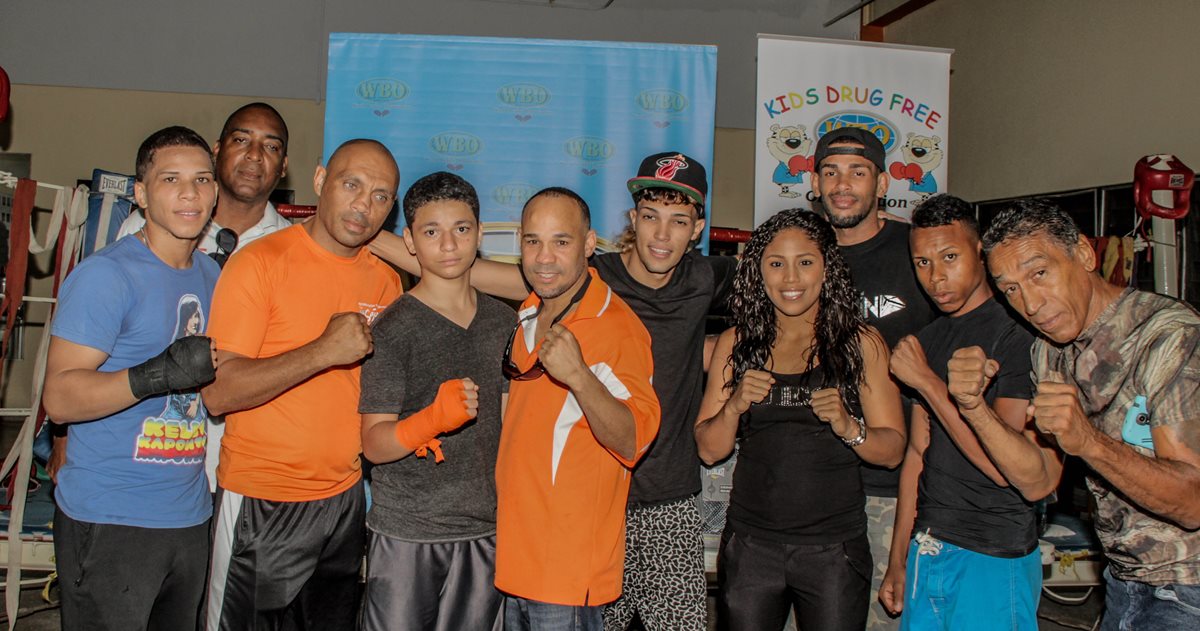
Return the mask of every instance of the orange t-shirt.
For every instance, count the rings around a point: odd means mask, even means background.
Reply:
[[[218,349],[256,359],[272,357],[300,347],[320,337],[334,313],[356,311],[372,319],[401,294],[400,278],[389,266],[363,248],[354,258],[339,257],[319,246],[299,224],[255,241],[230,258],[217,283],[208,330]],[[286,391],[265,404],[228,415],[217,474],[220,486],[245,496],[272,501],[304,501],[327,498],[348,489],[361,478],[361,416],[357,413],[360,366],[326,369]]]
[[[511,381],[496,469],[498,503],[497,520],[496,587],[504,592],[529,599],[561,605],[600,605],[615,600],[621,593],[624,551],[625,517],[630,471],[658,434],[660,406],[651,384],[653,368],[649,334],[632,310],[590,268],[591,284],[574,313],[561,320],[578,340],[586,364],[616,398],[620,399],[632,413],[636,429],[636,457],[630,461],[603,447],[595,438],[573,394],[544,375],[533,381]],[[511,358],[524,370],[536,360],[535,335],[536,319],[530,319],[517,334]],[[522,304],[521,318],[531,315],[540,299],[533,295]]]

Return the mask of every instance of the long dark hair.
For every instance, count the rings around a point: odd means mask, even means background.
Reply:
[[[781,211],[755,229],[745,248],[735,276],[730,306],[735,329],[735,342],[729,362],[734,372],[725,387],[733,389],[748,369],[763,370],[767,366],[777,335],[777,317],[775,307],[766,293],[761,270],[762,258],[766,248],[781,231],[794,228],[802,230],[819,248],[824,259],[825,273],[817,305],[813,351],[808,358],[807,367],[810,371],[818,362],[823,368],[825,387],[841,386],[850,400],[857,400],[858,385],[863,381],[864,367],[859,336],[867,330],[858,292],[838,248],[834,231],[826,220],[812,211],[797,208]]]

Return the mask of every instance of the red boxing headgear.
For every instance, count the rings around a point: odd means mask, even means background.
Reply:
[[[1174,220],[1183,218],[1189,210],[1190,196],[1196,174],[1174,155],[1168,154],[1145,156],[1136,163],[1133,186],[1135,206],[1140,215],[1145,219],[1156,217]]]
[[[8,76],[2,67],[0,67],[0,121],[4,121],[8,114],[10,90],[10,81]]]

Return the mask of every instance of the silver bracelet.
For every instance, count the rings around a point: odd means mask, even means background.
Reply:
[[[846,446],[851,447],[859,446],[865,442],[867,435],[867,430],[864,419],[860,416],[851,416],[850,418],[857,423],[859,431],[858,436],[853,439],[848,439],[839,437]]]

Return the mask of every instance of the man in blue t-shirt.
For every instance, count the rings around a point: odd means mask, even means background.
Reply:
[[[211,503],[204,472],[207,414],[196,388],[214,379],[213,348],[203,334],[219,267],[195,247],[209,220],[217,194],[212,151],[199,135],[185,127],[170,127],[152,134],[138,149],[134,198],[147,216],[146,227],[87,258],[65,280],[52,326],[43,403],[54,422],[69,425],[68,461],[58,473],[55,549],[62,593],[63,628],[146,629],[192,629],[198,624],[207,568]]]
[[[1013,432],[1034,444],[1041,444],[1032,429],[1026,428],[1026,411],[1031,397],[1030,358],[1033,335],[996,300],[987,279],[978,229],[971,206],[959,198],[941,194],[927,199],[914,211],[910,243],[911,256],[921,287],[944,314],[915,335],[902,338],[891,355],[892,374],[920,396],[913,406],[909,445],[902,469],[892,545],[879,598],[890,611],[903,613],[900,630],[1034,629],[1042,576],[1033,503],[1055,487],[1062,466],[1049,446],[1041,445],[1058,469],[1035,486],[1012,483],[991,460],[951,397],[948,383],[953,359],[961,349],[982,348],[995,362],[994,376],[981,401]]]

